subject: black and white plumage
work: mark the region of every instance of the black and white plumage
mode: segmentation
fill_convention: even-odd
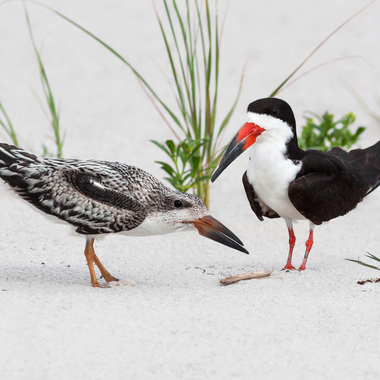
[[[210,215],[203,202],[197,196],[170,189],[150,174],[138,168],[115,162],[88,160],[40,158],[17,147],[0,142],[0,177],[22,198],[46,214],[56,217],[74,226],[76,232],[87,236],[85,253],[89,266],[92,286],[100,286],[95,275],[93,262],[97,265],[107,282],[117,280],[104,269],[93,249],[94,236],[102,234],[117,233],[134,236],[154,235],[196,229],[204,236],[238,250],[248,253],[242,246],[242,242],[230,231]]]
[[[322,152],[310,149],[305,151],[298,147],[295,118],[291,108],[284,100],[273,98],[266,98],[255,101],[248,106],[246,123],[240,130],[228,147],[212,177],[212,182],[245,150],[251,146],[248,168],[243,177],[243,183],[251,208],[262,222],[264,217],[273,218],[282,217],[286,222],[289,232],[289,255],[284,269],[294,269],[291,262],[295,239],[293,228],[293,220],[307,219],[310,223],[310,233],[307,241],[304,259],[299,270],[305,270],[308,256],[313,244],[313,234],[314,226],[343,215],[354,209],[363,198],[380,185],[380,141],[367,149],[355,149],[348,152],[336,147],[327,152]]]

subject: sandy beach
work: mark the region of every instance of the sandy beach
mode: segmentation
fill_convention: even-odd
[[[246,255],[199,236],[196,232],[147,237],[109,236],[95,243],[96,252],[107,269],[121,281],[105,289],[92,288],[84,254],[85,238],[72,233],[70,226],[53,223],[13,195],[4,185],[0,186],[1,211],[0,272],[0,377],[7,380],[92,379],[195,379],[345,379],[376,380],[380,378],[380,284],[357,285],[358,281],[379,277],[380,272],[345,260],[364,258],[367,251],[379,257],[380,190],[373,192],[350,214],[316,227],[315,240],[306,271],[281,272],[287,258],[288,235],[283,219],[258,221],[249,206],[240,179],[248,164],[248,153],[238,158],[211,187],[210,213],[227,226],[242,240],[251,255]],[[119,161],[140,167],[164,181],[165,174],[154,161],[167,159],[149,139],[164,141],[173,136],[145,94],[130,69],[98,43],[56,15],[34,4],[28,4],[31,26],[60,110],[61,124],[66,134],[63,150],[65,157]],[[230,4],[223,32],[220,73],[219,124],[236,96],[242,68],[249,57],[242,93],[224,138],[226,144],[245,121],[246,106],[253,100],[267,96],[304,60],[321,41],[366,3],[359,1],[328,0],[255,1],[233,0]],[[352,111],[358,117],[354,127],[367,126],[359,145],[364,148],[380,140],[380,126],[356,100],[350,87],[380,116],[380,93],[379,2],[375,2],[333,36],[307,63],[300,73],[337,58],[349,57],[321,66],[278,94],[293,107],[299,128],[304,122],[305,110],[321,114],[328,110],[338,118]],[[48,5],[74,20],[105,41],[137,67],[151,85],[172,107],[176,106],[172,93],[156,62],[169,74],[170,67],[151,1],[42,0]],[[21,146],[41,156],[44,143],[52,154],[56,152],[48,122],[35,95],[44,102],[38,71],[21,1],[2,4],[0,8],[0,100],[20,137]],[[274,268],[269,278],[249,280],[226,286],[218,282],[226,276]],[[294,226],[297,240],[294,256],[295,267],[301,263],[308,234],[308,222],[300,222]],[[221,19],[226,8],[226,1],[219,1]],[[11,142],[0,128],[0,141]],[[156,0],[158,10],[163,16],[163,5]]]

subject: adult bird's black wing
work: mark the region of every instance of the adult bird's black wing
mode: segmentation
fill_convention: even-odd
[[[242,179],[246,194],[252,210],[256,215],[260,221],[264,221],[263,216],[270,218],[278,218],[280,217],[277,213],[262,202],[258,197],[252,185],[248,182],[247,172],[245,172]]]
[[[304,216],[318,226],[321,223],[346,214],[357,206],[372,188],[377,185],[380,177],[380,168],[377,164],[377,160],[372,159],[371,148],[363,149],[357,149],[347,152],[339,148],[334,148],[328,152],[320,152],[312,150],[305,151],[305,157],[301,160],[302,167],[295,180],[290,184],[288,194],[291,201],[297,210]]]

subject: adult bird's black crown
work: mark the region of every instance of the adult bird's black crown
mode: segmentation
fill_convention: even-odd
[[[163,234],[179,231],[197,230],[202,235],[234,249],[248,253],[240,239],[222,224],[211,216],[203,202],[197,196],[170,189],[150,174],[138,168],[117,162],[67,159],[40,158],[15,146],[0,143],[0,177],[22,198],[46,214],[51,215],[74,226],[76,232],[86,236],[85,254],[89,267],[92,285],[96,287],[100,286],[95,276],[94,262],[107,282],[117,280],[103,266],[93,250],[94,236],[105,234],[118,233],[134,236],[141,236]]]

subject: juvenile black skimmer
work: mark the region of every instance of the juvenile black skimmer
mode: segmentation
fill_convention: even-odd
[[[189,231],[197,229],[201,235],[248,254],[243,247],[243,243],[227,228],[211,216],[203,202],[195,195],[183,193],[168,188],[150,174],[138,168],[115,162],[87,160],[40,158],[17,147],[0,142],[0,177],[22,198],[43,212],[60,219],[74,226],[79,234],[86,235],[85,255],[88,263],[92,286],[102,287],[97,281],[94,269],[94,262],[99,269],[103,278],[108,282],[117,280],[103,266],[93,250],[94,236],[103,234],[120,233],[130,236],[142,236],[164,234],[179,231]]]
[[[369,148],[352,150],[348,152],[336,147],[327,152],[300,149],[297,140],[295,119],[291,108],[284,100],[273,98],[255,100],[248,106],[246,123],[240,130],[227,148],[211,179],[213,183],[217,178],[242,152],[251,146],[248,168],[242,178],[247,197],[252,208],[259,220],[263,221],[263,216],[270,218],[282,217],[285,221],[289,232],[289,255],[284,269],[295,269],[291,263],[295,239],[293,228],[293,220],[307,219],[310,223],[310,231],[303,262],[298,270],[305,270],[308,257],[313,244],[313,234],[314,226],[343,215],[354,209],[360,201],[380,184],[380,141]]]

